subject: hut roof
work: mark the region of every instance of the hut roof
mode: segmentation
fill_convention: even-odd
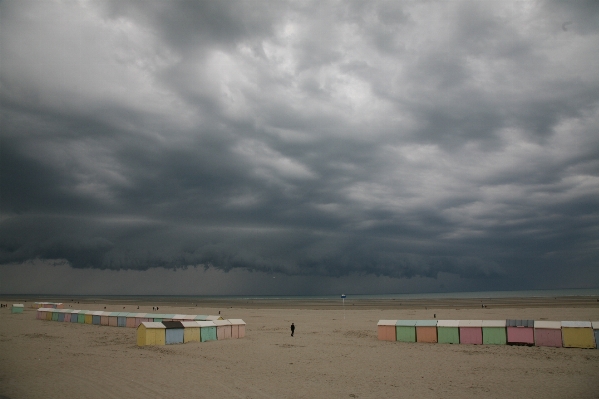
[[[147,328],[150,329],[164,329],[166,328],[162,323],[158,322],[143,322],[139,325],[141,326],[142,325]]]
[[[232,323],[228,320],[216,320],[215,319],[214,324],[218,326],[231,325]]]
[[[194,319],[195,320],[200,320],[204,321],[206,320],[208,316],[206,315],[196,315]]]
[[[520,319],[507,319],[506,322],[508,327],[534,327],[534,320]]]
[[[162,324],[168,329],[179,329],[184,328],[184,327],[180,321],[163,321]]]
[[[178,319],[182,320],[186,320],[191,321],[195,320],[196,316],[197,315],[181,315],[182,317]]]
[[[200,327],[197,323],[196,321],[181,321],[181,325],[182,324],[184,328],[198,328]]]
[[[534,321],[534,328],[555,329],[561,329],[561,322],[557,321]]]
[[[185,315],[181,314],[176,314],[172,316],[172,319],[175,320],[181,320],[185,319]]]
[[[459,325],[459,320],[438,320],[437,323],[437,327],[458,327]]]
[[[24,307],[24,305],[22,304],[13,304],[12,307]]]
[[[506,320],[482,320],[482,327],[492,327],[505,328],[506,326]]]
[[[377,326],[395,326],[397,322],[397,320],[379,320],[377,324]]]
[[[418,327],[419,326],[423,327],[425,326],[429,327],[436,326],[437,324],[437,320],[416,320],[416,324],[414,324]]]
[[[416,320],[397,320],[396,322],[396,326],[415,326],[416,324]]]
[[[599,321],[595,321],[597,322],[591,322],[593,330],[594,329],[599,329]]]
[[[201,327],[214,327],[216,326],[213,321],[196,321],[197,324]]]
[[[129,314],[129,312],[117,312],[117,316],[120,317],[127,317]]]
[[[482,327],[482,320],[459,320],[459,327]]]
[[[246,325],[246,323],[241,319],[229,319],[232,325]]]
[[[591,322],[587,321],[562,321],[561,323],[562,327],[566,327],[583,328],[592,328],[592,326]]]
[[[206,317],[206,320],[211,321],[217,320],[221,320],[223,319],[222,316],[212,315],[210,315]]]

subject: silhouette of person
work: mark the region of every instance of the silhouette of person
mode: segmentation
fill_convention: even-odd
[[[293,322],[291,325],[291,336],[293,337],[294,335],[295,327]]]

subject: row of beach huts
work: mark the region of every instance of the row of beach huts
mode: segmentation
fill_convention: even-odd
[[[457,344],[497,345],[519,345],[578,348],[599,348],[599,322],[579,321],[544,321],[507,319],[509,320],[378,320],[378,339],[389,341]]]
[[[245,322],[241,319],[233,319],[225,320],[221,316],[205,315],[164,314],[146,313],[112,312],[51,308],[39,308],[36,313],[36,318],[41,320],[120,327],[137,328],[137,344],[141,346],[152,345],[176,344],[180,343],[243,338],[245,334]]]

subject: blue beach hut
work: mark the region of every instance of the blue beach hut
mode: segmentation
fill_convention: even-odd
[[[184,327],[181,321],[163,321],[162,323],[166,329],[165,342],[167,345],[172,344],[180,344],[184,343]]]

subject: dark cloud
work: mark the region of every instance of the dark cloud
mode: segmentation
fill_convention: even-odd
[[[257,2],[135,2],[69,3],[10,1],[0,3],[0,95],[2,130],[0,153],[0,264],[37,260],[66,261],[75,269],[142,270],[196,266],[207,270],[246,271],[309,279],[338,278],[368,281],[374,276],[398,279],[440,279],[456,289],[499,289],[561,286],[564,276],[579,271],[581,278],[570,277],[564,286],[599,284],[588,272],[599,259],[596,242],[599,204],[599,83],[595,71],[599,30],[590,21],[597,10],[591,3],[416,3],[380,2],[315,3]]]

